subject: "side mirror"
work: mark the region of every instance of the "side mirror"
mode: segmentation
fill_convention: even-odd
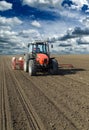
[[[53,44],[51,44],[51,48],[53,48]]]
[[[29,46],[29,42],[27,46],[28,46],[29,49],[30,44]]]

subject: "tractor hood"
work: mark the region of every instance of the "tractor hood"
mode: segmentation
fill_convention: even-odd
[[[47,55],[45,54],[38,53],[37,56],[36,61],[41,65],[47,65],[49,63],[49,59]]]

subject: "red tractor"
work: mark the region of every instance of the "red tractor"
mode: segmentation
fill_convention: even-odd
[[[38,41],[33,43],[28,44],[28,54],[27,52],[24,56],[24,61],[23,68],[25,72],[29,72],[29,75],[32,76],[36,75],[37,72],[50,72],[52,74],[57,74],[58,72],[58,63],[56,59],[54,58],[52,58],[50,57],[49,46],[47,42],[41,42]]]

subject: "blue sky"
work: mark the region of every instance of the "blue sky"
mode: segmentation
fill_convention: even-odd
[[[55,46],[52,50],[53,53],[64,54],[83,54],[88,53],[89,55],[89,0],[39,0],[0,0],[0,54],[15,54],[24,53],[26,50],[27,45],[29,42],[33,42],[35,40],[48,40],[50,45],[51,43]]]

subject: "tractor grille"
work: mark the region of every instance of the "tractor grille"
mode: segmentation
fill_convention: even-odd
[[[44,59],[44,64],[47,64],[48,63],[47,59]]]

